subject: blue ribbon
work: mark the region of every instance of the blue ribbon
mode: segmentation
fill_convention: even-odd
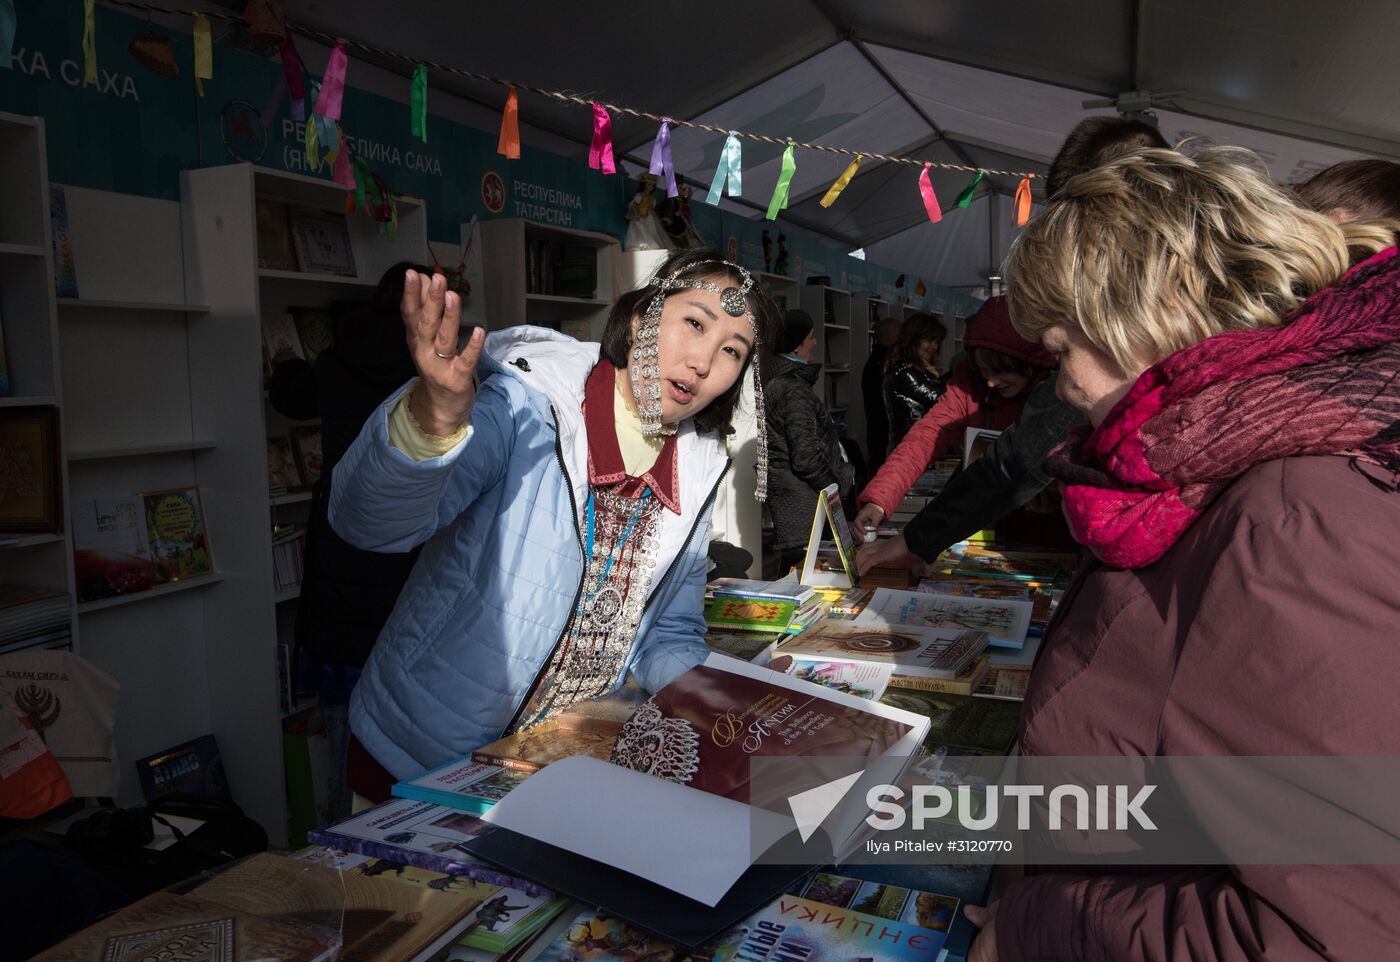
[[[0,65],[3,69],[11,69],[11,58],[17,23],[16,12],[13,0],[0,0],[0,56],[3,60]]]
[[[727,179],[729,197],[741,197],[741,145],[735,132],[730,132],[723,148],[710,190],[706,199],[708,204],[717,205],[722,194]]]
[[[670,139],[670,121],[664,118],[661,123],[653,145],[649,171],[653,175],[664,176],[667,196],[673,198],[678,196]]]

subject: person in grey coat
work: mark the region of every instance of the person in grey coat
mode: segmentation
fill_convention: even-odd
[[[813,319],[802,310],[790,310],[785,316],[777,355],[770,360],[765,386],[769,457],[769,495],[767,503],[774,522],[773,546],[778,553],[780,574],[803,560],[817,503],[817,493],[834,482],[843,494],[849,493],[854,483],[854,469],[841,453],[838,431],[825,405],[814,389],[822,365],[815,362],[816,344]]]

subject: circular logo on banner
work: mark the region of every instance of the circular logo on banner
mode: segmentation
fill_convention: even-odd
[[[502,179],[496,172],[487,170],[483,176],[481,183],[481,195],[483,203],[488,212],[495,214],[501,213],[504,208],[506,195],[504,184]]]
[[[267,146],[267,132],[260,122],[258,109],[251,104],[243,101],[233,100],[226,103],[221,113],[220,126],[222,140],[228,154],[236,161],[256,162],[262,158]]]
[[[732,235],[728,238],[727,245],[727,259],[733,263],[738,263],[738,256],[739,246],[737,236]]]

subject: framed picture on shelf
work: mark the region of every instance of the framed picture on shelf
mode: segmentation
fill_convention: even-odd
[[[267,197],[258,197],[255,202],[258,266],[264,269],[295,271],[299,268],[290,226],[288,206],[284,203]]]
[[[151,558],[159,582],[172,582],[212,574],[215,570],[198,486],[142,493]]]
[[[299,269],[303,272],[322,273],[353,277],[357,275],[351,242],[345,215],[304,208],[292,208],[289,213],[292,239]]]
[[[62,502],[60,484],[57,408],[50,406],[0,408],[0,533],[55,533],[62,530]]]
[[[298,425],[290,428],[290,437],[302,478],[306,485],[313,486],[318,482],[322,471],[322,440],[320,425]]]

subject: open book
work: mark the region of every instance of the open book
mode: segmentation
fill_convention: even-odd
[[[854,620],[857,625],[918,626],[986,631],[989,645],[1019,649],[1024,645],[1033,607],[1029,599],[993,599],[949,596],[934,592],[902,591],[879,587],[871,600]]]
[[[789,860],[785,873],[764,873],[777,850],[811,865],[843,857],[865,836],[866,792],[874,785],[896,782],[917,754],[929,728],[928,718],[798,680],[758,666],[713,653],[705,664],[686,673],[643,704],[624,729],[611,763],[579,756],[555,762],[528,778],[482,817],[515,837],[543,842],[553,854],[524,867],[512,863],[513,849],[485,833],[468,849],[567,893],[578,881],[537,875],[566,870],[564,853],[582,857],[592,869],[574,865],[587,890],[573,893],[649,929],[694,945],[704,926],[723,927],[723,917],[679,919],[723,905],[737,921],[771,898],[795,876]],[[767,892],[736,886],[748,873],[765,876],[779,888]],[[660,919],[658,904],[668,891],[682,897],[674,912]],[[763,765],[780,765],[780,777],[755,777]],[[617,898],[608,897],[609,883],[620,886]],[[679,920],[692,927],[683,931],[667,924]],[[697,852],[696,839],[704,839],[703,857]]]

